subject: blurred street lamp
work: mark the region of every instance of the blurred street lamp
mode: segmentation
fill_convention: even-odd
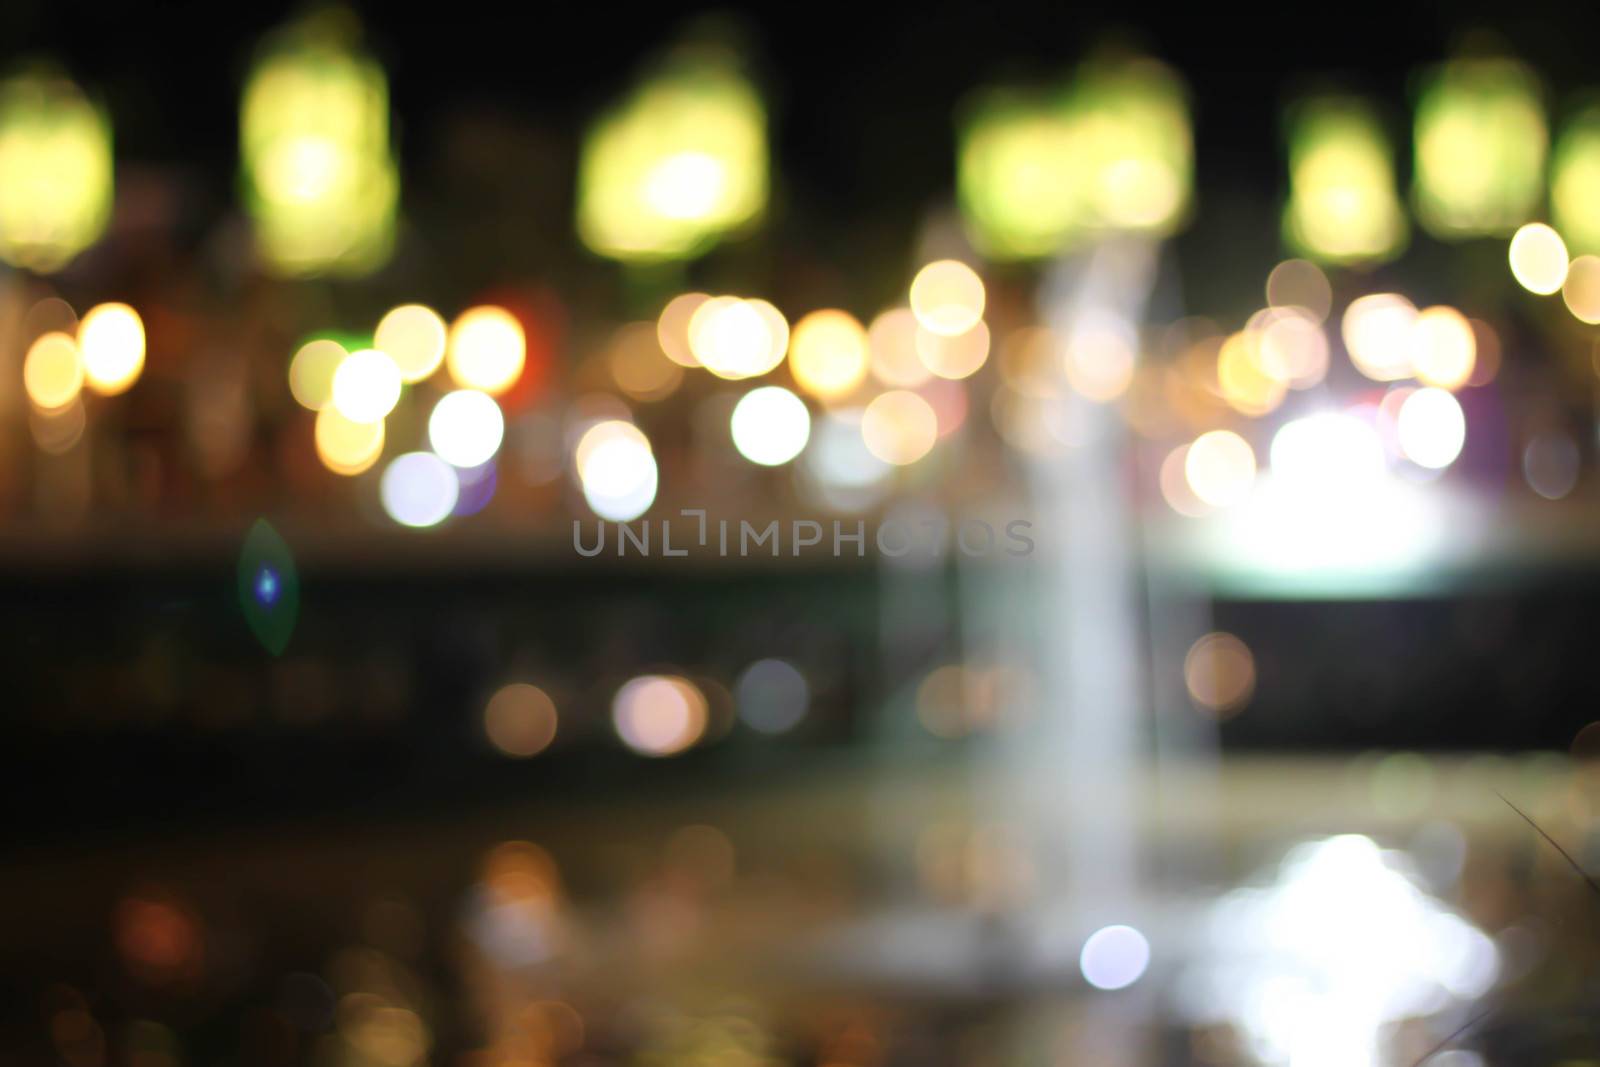
[[[1588,106],[1567,121],[1556,144],[1551,165],[1550,194],[1552,221],[1573,254],[1600,253],[1600,102]]]
[[[89,101],[75,83],[47,69],[20,75],[0,84],[0,256],[14,265],[42,272],[57,271],[101,236],[110,214],[113,189],[113,167],[110,122],[102,109]]]
[[[1440,238],[1508,234],[1534,215],[1543,192],[1543,174],[1548,138],[1537,77],[1521,63],[1504,57],[1452,61],[1431,72],[1424,81],[1415,116],[1415,205],[1421,225]]]
[[[1286,243],[1308,258],[1331,263],[1373,262],[1392,258],[1406,243],[1406,223],[1396,190],[1392,154],[1376,116],[1365,102],[1354,97],[1324,96],[1301,101],[1288,112],[1290,193],[1283,224]]]
[[[765,109],[756,91],[727,54],[695,50],[678,53],[622,103],[599,118],[587,133],[579,162],[577,224],[580,237],[591,250],[614,259],[645,262],[691,258],[703,254],[719,237],[755,221],[765,208],[768,192],[768,153]]]
[[[1185,218],[1192,186],[1192,142],[1184,90],[1175,73],[1151,58],[1104,57],[1085,63],[1069,90],[1057,94],[995,89],[972,102],[958,132],[960,202],[974,243],[988,257],[1004,260],[1046,257],[1072,244],[1076,236],[1087,231],[1141,231],[1162,235],[1172,232]]]
[[[272,38],[256,62],[245,89],[241,109],[241,151],[244,192],[263,257],[276,272],[291,276],[331,274],[360,277],[385,263],[392,249],[400,179],[390,145],[387,81],[379,64],[353,47],[357,30],[351,17],[335,11],[294,25]]]

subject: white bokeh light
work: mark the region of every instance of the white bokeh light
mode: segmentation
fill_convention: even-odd
[[[1406,457],[1421,466],[1432,469],[1441,469],[1452,464],[1462,451],[1466,432],[1465,416],[1457,399],[1446,390],[1434,386],[1413,391],[1402,403],[1397,421],[1397,433],[1401,450]]]
[[[776,466],[790,461],[803,450],[810,436],[810,414],[804,402],[789,390],[779,386],[767,386],[753,390],[742,397],[732,412],[730,426],[733,442],[742,456],[754,463],[765,466]]]
[[[459,495],[458,474],[448,463],[429,452],[411,452],[396,457],[384,471],[380,486],[380,496],[385,512],[396,522],[407,526],[421,528],[437,525],[452,513]]]
[[[1116,990],[1132,985],[1145,973],[1150,960],[1150,946],[1144,935],[1135,928],[1125,925],[1111,925],[1098,930],[1087,939],[1080,954],[1080,968],[1084,977],[1092,986],[1104,990]]]
[[[428,428],[429,440],[435,453],[452,465],[461,468],[477,467],[491,459],[500,448],[504,432],[504,416],[495,400],[483,392],[474,390],[457,390],[447,394],[438,401],[429,419]]]

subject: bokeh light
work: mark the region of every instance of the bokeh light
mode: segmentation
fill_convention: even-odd
[[[751,663],[739,676],[734,692],[738,716],[749,726],[760,733],[774,735],[787,732],[799,724],[807,713],[810,701],[809,687],[803,674],[792,664],[782,659],[768,658]]]
[[[623,420],[605,420],[591,427],[584,433],[575,450],[576,465],[582,491],[589,506],[601,518],[619,522],[630,521],[645,512],[654,501],[657,489],[658,469],[649,441],[637,427]]]
[[[1383,382],[1402,379],[1412,375],[1418,313],[1414,305],[1404,297],[1394,293],[1378,293],[1361,297],[1351,302],[1343,316],[1341,330],[1346,349],[1352,362],[1361,373],[1372,380]]]
[[[440,398],[429,417],[428,434],[431,447],[438,456],[457,468],[473,468],[484,464],[498,452],[504,435],[504,418],[499,406],[491,396],[475,390],[456,390]]]
[[[1470,322],[1458,311],[1448,306],[1433,306],[1418,313],[1413,329],[1413,366],[1415,377],[1425,384],[1454,391],[1471,381],[1476,361],[1476,337]]]
[[[730,421],[731,437],[739,453],[751,462],[766,466],[776,466],[790,461],[803,450],[810,436],[810,414],[804,402],[789,390],[779,386],[767,386],[752,390],[741,398],[733,410]]]
[[[350,353],[339,342],[324,338],[309,341],[300,347],[290,361],[288,378],[291,394],[298,403],[310,410],[319,411],[331,402],[334,374]]]
[[[892,388],[914,388],[929,380],[930,372],[919,353],[918,338],[921,328],[910,308],[900,307],[886,310],[872,320],[867,332],[871,375],[881,384]]]
[[[911,465],[926,456],[938,439],[938,418],[931,405],[918,394],[903,390],[892,390],[875,397],[862,413],[861,436],[871,454],[884,462],[897,466]]]
[[[385,424],[382,419],[364,423],[353,422],[331,405],[318,410],[314,431],[314,442],[318,457],[327,469],[337,474],[351,476],[362,473],[374,465],[382,453],[385,441]]]
[[[687,328],[688,345],[696,362],[718,377],[738,380],[765,374],[781,363],[790,340],[787,322],[774,306],[762,300],[720,296],[702,301],[690,317]]]
[[[1600,256],[1586,254],[1575,258],[1571,263],[1561,289],[1564,302],[1572,315],[1580,321],[1591,325],[1600,324]]]
[[[1136,335],[1128,324],[1116,320],[1092,319],[1073,329],[1062,348],[1062,366],[1067,382],[1079,394],[1096,403],[1107,403],[1123,395],[1133,380],[1138,356]]]
[[[401,396],[402,382],[399,369],[386,353],[373,349],[363,349],[351,353],[337,368],[333,376],[331,404],[341,415],[354,422],[370,423],[381,420],[393,410]]]
[[[60,269],[99,238],[111,214],[113,195],[112,133],[108,117],[69,80],[48,70],[17,76],[0,84],[0,257],[14,265],[45,273]]]
[[[612,379],[623,392],[634,399],[642,401],[662,400],[677,390],[684,378],[684,369],[679,363],[669,358],[659,343],[656,323],[636,322],[621,326],[612,336],[606,350],[607,368]]]
[[[397,523],[410,527],[421,528],[436,526],[450,516],[455,507],[460,490],[457,472],[447,462],[428,452],[411,452],[396,457],[385,469],[380,484],[380,498],[386,514]]]
[[[1544,223],[1528,223],[1517,230],[1510,243],[1508,256],[1512,273],[1517,282],[1527,290],[1539,295],[1549,295],[1561,290],[1568,271],[1569,259],[1565,243],[1556,231]]]
[[[1300,259],[1290,259],[1277,264],[1269,274],[1266,285],[1266,295],[1269,306],[1276,308],[1297,308],[1307,313],[1318,323],[1325,321],[1331,311],[1332,301],[1331,285],[1325,273],[1313,263]]]
[[[664,675],[644,675],[630,680],[617,691],[612,701],[612,719],[618,735],[629,748],[643,755],[661,757],[678,754],[695,744],[705,733],[709,716],[708,704],[703,694],[693,683],[681,677]]]
[[[1282,225],[1287,242],[1310,258],[1336,263],[1374,262],[1391,258],[1405,245],[1407,221],[1396,191],[1392,153],[1375,113],[1365,101],[1351,97],[1317,97],[1300,102],[1289,113],[1290,194]]]
[[[1189,445],[1184,464],[1185,476],[1191,490],[1198,499],[1213,507],[1227,507],[1243,499],[1250,491],[1255,479],[1256,465],[1254,453],[1249,444],[1237,434],[1226,430],[1212,430],[1201,435]]]
[[[824,401],[841,399],[852,394],[865,378],[868,370],[868,345],[866,331],[853,316],[843,310],[825,309],[809,313],[795,324],[790,342],[789,365],[796,384],[804,391]]]
[[[137,381],[145,363],[146,339],[143,322],[135,309],[124,303],[105,303],[90,309],[79,324],[77,338],[87,386],[97,393],[108,396],[123,393]]]
[[[927,371],[937,377],[949,380],[957,380],[969,377],[978,371],[988,359],[991,342],[990,331],[986,323],[979,321],[970,329],[962,333],[951,335],[935,333],[919,325],[914,338],[917,356]]]
[[[685,367],[698,367],[699,362],[690,345],[689,326],[694,314],[702,304],[711,298],[707,293],[691,292],[673,297],[663,308],[658,317],[656,325],[657,337],[663,351],[673,362]]]
[[[1191,700],[1203,711],[1222,717],[1234,715],[1245,706],[1253,694],[1256,682],[1254,657],[1241,639],[1229,633],[1213,632],[1200,637],[1188,650],[1183,665],[1185,687]]]
[[[1465,417],[1459,402],[1446,390],[1430,387],[1415,390],[1407,396],[1401,406],[1396,422],[1399,445],[1405,456],[1422,467],[1436,469],[1447,467],[1459,456],[1465,441],[1466,429]]]
[[[491,696],[484,710],[484,731],[491,745],[503,755],[514,758],[528,758],[545,750],[555,738],[558,725],[557,709],[553,701],[542,689],[528,683],[513,683],[502,687]]]
[[[39,409],[51,411],[66,407],[77,399],[85,382],[85,372],[79,348],[73,337],[65,333],[51,332],[36,339],[25,354],[23,365],[23,384],[30,401]]]
[[[521,323],[505,308],[486,305],[467,309],[452,324],[447,337],[446,364],[449,375],[457,385],[497,396],[509,390],[522,374],[526,358],[526,338]]]
[[[1150,946],[1144,935],[1132,926],[1112,925],[1095,931],[1085,942],[1080,953],[1080,969],[1086,981],[1096,988],[1110,991],[1124,988],[1133,984],[1146,972],[1150,959]]]
[[[422,304],[408,304],[395,307],[385,314],[374,331],[373,346],[389,355],[399,369],[402,382],[415,383],[424,380],[435,372],[443,360],[447,341],[447,327],[442,317],[432,309]]]
[[[986,295],[982,280],[971,267],[957,260],[939,260],[926,265],[918,271],[910,286],[910,306],[918,321],[924,328],[936,334],[955,335],[969,331],[979,322],[985,309]]]

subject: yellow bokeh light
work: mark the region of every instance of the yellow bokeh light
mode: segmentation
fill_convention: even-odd
[[[1561,289],[1569,267],[1568,253],[1564,241],[1554,229],[1542,223],[1528,223],[1518,229],[1511,240],[1508,254],[1511,270],[1517,282],[1529,291],[1539,295],[1551,295]]]
[[[351,476],[361,473],[373,466],[382,453],[385,440],[385,426],[382,420],[363,423],[353,422],[342,415],[329,404],[317,412],[314,431],[314,441],[318,457],[327,469],[337,474]]]
[[[444,357],[447,335],[446,324],[440,315],[429,307],[419,304],[409,304],[392,308],[379,322],[374,333],[373,346],[389,355],[399,369],[403,383],[415,383],[427,378],[438,368]]]
[[[1260,338],[1255,332],[1247,330],[1232,334],[1222,343],[1217,355],[1216,371],[1217,383],[1224,400],[1240,414],[1256,417],[1270,413],[1281,404],[1287,392],[1288,384],[1280,368],[1267,361]]]
[[[31,402],[43,411],[52,411],[66,407],[76,400],[84,385],[85,374],[80,351],[74,337],[60,332],[49,332],[34,341],[24,358],[23,377],[25,390]]]
[[[938,418],[932,406],[918,394],[903,390],[890,390],[873,399],[863,411],[861,425],[863,441],[871,454],[882,461],[898,466],[912,465],[930,452],[938,438]]]
[[[685,367],[699,367],[699,360],[694,356],[689,340],[689,325],[695,312],[711,297],[707,293],[691,292],[676,296],[664,306],[658,317],[656,327],[658,340],[664,353],[675,363]]]
[[[1573,251],[1583,253],[1600,253],[1600,198],[1596,197],[1595,190],[1600,187],[1600,104],[1591,103],[1570,117],[1557,144],[1551,161],[1549,191],[1551,220]]]
[[[1341,323],[1341,334],[1351,361],[1362,374],[1375,381],[1392,381],[1410,377],[1413,371],[1415,328],[1418,313],[1414,305],[1404,297],[1394,293],[1380,293],[1359,297],[1347,307]]]
[[[522,373],[526,357],[526,339],[520,322],[509,311],[499,307],[487,305],[470,308],[461,314],[451,326],[447,339],[446,364],[449,375],[458,385],[494,395],[502,394],[514,385]]]
[[[44,73],[19,76],[0,84],[0,257],[14,264],[42,272],[56,271],[99,238],[110,216],[113,197],[113,154],[110,122],[103,110],[90,102],[76,85],[62,77]]]
[[[146,337],[142,320],[134,308],[122,303],[106,303],[92,308],[79,324],[77,339],[87,385],[97,393],[108,396],[123,393],[137,381],[145,363]]]
[[[1600,255],[1582,255],[1572,261],[1562,288],[1563,299],[1570,312],[1579,320],[1588,324],[1600,324]]]
[[[723,379],[739,380],[767,373],[782,361],[789,339],[787,322],[774,306],[766,301],[719,295],[702,302],[689,319],[687,333],[689,347],[698,364]]]
[[[1378,262],[1397,254],[1406,239],[1406,218],[1396,190],[1392,154],[1374,110],[1360,98],[1333,96],[1303,100],[1290,113],[1289,173],[1290,195],[1284,214],[1283,230],[1288,243],[1313,258],[1336,263]]]
[[[898,388],[912,388],[929,380],[930,373],[918,352],[918,335],[921,328],[909,308],[893,308],[879,314],[868,327],[868,348],[872,376],[883,385]]]
[[[1198,518],[1211,512],[1210,506],[1196,496],[1189,486],[1186,473],[1186,465],[1189,445],[1185,444],[1173,449],[1164,458],[1158,473],[1158,484],[1163,498],[1173,511],[1187,518]]]
[[[304,344],[291,359],[288,376],[291,393],[299,404],[314,411],[323,409],[331,401],[334,374],[350,353],[339,343],[330,339],[317,339]]]
[[[1184,461],[1184,474],[1190,489],[1199,500],[1213,507],[1227,507],[1240,501],[1248,494],[1254,483],[1256,471],[1256,460],[1250,445],[1239,435],[1227,430],[1214,430],[1201,435],[1188,448]]]
[[[970,266],[955,260],[941,260],[927,264],[916,275],[910,287],[910,306],[920,324],[936,334],[957,335],[972,329],[980,320],[985,309],[986,295],[982,280]]]
[[[978,371],[987,360],[990,351],[991,337],[987,324],[980,320],[970,329],[958,335],[937,334],[919,325],[914,338],[914,345],[919,359],[928,372],[938,377],[951,380],[965,379]]]
[[[373,349],[363,349],[352,353],[339,365],[333,376],[331,403],[345,418],[357,423],[369,423],[381,420],[393,410],[401,396],[402,384],[399,369],[386,353]]]
[[[825,401],[843,398],[849,395],[861,384],[868,371],[868,344],[866,331],[854,317],[842,310],[826,309],[810,313],[797,322],[792,333],[789,357],[790,371],[801,389]]]
[[[1419,312],[1414,326],[1413,361],[1415,376],[1425,384],[1451,390],[1460,389],[1472,379],[1476,361],[1476,338],[1470,322],[1456,309],[1445,306],[1434,306]]]

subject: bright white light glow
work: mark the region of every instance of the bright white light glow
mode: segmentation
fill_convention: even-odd
[[[498,404],[487,394],[473,390],[457,390],[442,397],[435,406],[428,423],[429,440],[435,453],[455,467],[468,468],[480,466],[495,455],[501,444],[504,432],[504,419]]]
[[[1405,456],[1421,466],[1432,469],[1441,469],[1450,465],[1459,455],[1463,447],[1466,433],[1465,416],[1456,398],[1444,389],[1430,387],[1416,390],[1407,397],[1401,407],[1397,421],[1397,432],[1401,449]]]
[[[1150,947],[1146,938],[1135,928],[1124,925],[1113,925],[1098,930],[1087,939],[1080,954],[1080,968],[1086,980],[1095,987],[1104,990],[1116,990],[1132,985],[1145,973],[1150,959]]]
[[[776,466],[790,461],[803,450],[810,436],[810,415],[805,403],[791,391],[779,386],[768,386],[755,389],[745,395],[735,407],[730,420],[731,435],[739,453],[752,462],[766,466]]]
[[[658,470],[649,441],[637,427],[622,420],[608,420],[591,427],[580,440],[576,450],[577,469],[584,496],[590,507],[601,518],[617,522],[628,522],[644,513],[654,501],[658,483]]]
[[[407,526],[421,528],[437,525],[450,515],[456,504],[460,492],[457,472],[442,459],[428,452],[412,452],[396,457],[383,472],[380,488],[380,497],[386,513],[396,522]]]
[[[391,412],[399,400],[402,387],[401,372],[391,357],[375,348],[355,351],[339,365],[333,376],[332,402],[335,409],[346,418],[355,423],[371,423],[381,420]]]
[[[1371,424],[1354,415],[1340,412],[1327,412],[1293,420],[1283,425],[1274,436],[1270,448],[1270,468],[1275,481],[1289,488],[1319,495],[1340,493],[1367,488],[1387,474],[1381,436]]]

